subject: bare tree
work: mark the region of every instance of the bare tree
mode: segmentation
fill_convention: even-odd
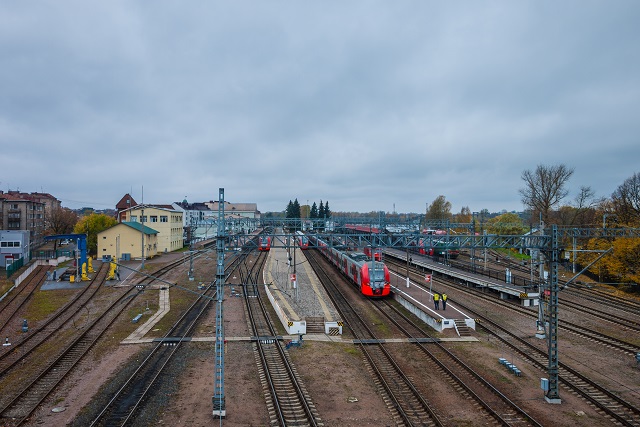
[[[67,208],[59,208],[55,207],[50,213],[49,218],[49,228],[46,232],[50,235],[68,234],[72,233],[75,225],[79,219],[78,215],[73,211]]]
[[[625,180],[624,183],[617,188],[612,195],[611,199],[614,211],[619,222],[635,226],[635,225],[640,224],[640,173],[635,173],[633,176]]]
[[[539,212],[545,224],[549,223],[550,215],[553,208],[557,206],[568,194],[568,190],[565,189],[565,185],[574,172],[574,168],[569,168],[563,164],[551,166],[538,165],[534,171],[526,170],[522,173],[521,179],[525,182],[525,187],[519,190],[522,197],[523,204],[535,212]]]
[[[582,186],[571,205],[567,206],[562,206],[557,213],[557,217],[562,225],[578,226],[585,227],[594,224],[594,220],[597,206],[602,203],[602,199],[599,200],[595,198],[595,193],[589,186]]]

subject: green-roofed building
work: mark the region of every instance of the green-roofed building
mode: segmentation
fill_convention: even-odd
[[[138,222],[122,222],[98,234],[97,242],[98,252],[97,257],[109,256],[113,259],[123,260],[130,259],[140,259],[142,256],[142,251],[143,233],[144,235],[144,255],[145,259],[154,258],[158,252],[158,231]]]

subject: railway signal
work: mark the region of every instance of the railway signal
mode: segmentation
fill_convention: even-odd
[[[430,274],[426,274],[425,277],[425,282],[429,284],[429,291],[431,294],[432,277],[432,275]]]

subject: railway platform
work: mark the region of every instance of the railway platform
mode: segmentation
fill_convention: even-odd
[[[299,248],[295,247],[295,255],[292,248],[288,251],[281,247],[271,247],[263,273],[264,287],[267,295],[284,327],[289,335],[310,334],[324,334],[337,336],[342,334],[342,322],[338,313],[323,287]]]
[[[528,287],[518,286],[483,275],[460,270],[436,261],[426,256],[412,253],[410,264],[417,267],[426,272],[429,271],[438,275],[450,278],[463,285],[486,289],[497,293],[501,299],[519,299],[521,306],[537,306],[539,303],[539,291]],[[385,254],[401,260],[406,260],[406,252],[393,249],[386,249]]]
[[[469,337],[471,334],[471,330],[475,330],[476,323],[475,319],[471,318],[454,304],[449,301],[446,304],[446,309],[441,300],[439,303],[439,309],[435,308],[433,297],[436,291],[426,289],[412,281],[407,282],[407,277],[394,272],[390,272],[391,285],[394,299],[415,315],[437,331],[442,332],[447,329],[454,329],[456,333],[459,337]]]

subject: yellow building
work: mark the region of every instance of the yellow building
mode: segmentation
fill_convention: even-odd
[[[165,252],[170,252],[184,248],[184,243],[183,212],[174,209],[171,205],[137,205],[122,212],[127,222],[136,222],[141,223],[157,231],[157,249],[158,253]]]
[[[144,255],[145,259],[152,258],[158,254],[158,231],[136,222],[122,222],[108,229],[98,233],[97,242],[98,257],[110,256],[115,260],[140,259],[142,255],[141,249],[143,240],[142,233],[144,233]]]

